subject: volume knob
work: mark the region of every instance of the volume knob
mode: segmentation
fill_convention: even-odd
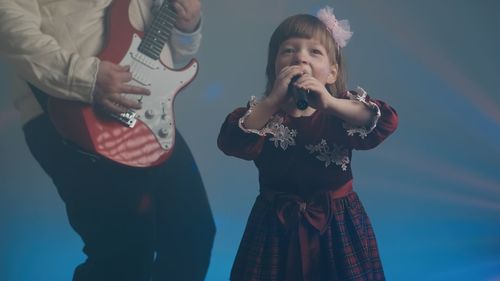
[[[162,138],[164,138],[168,136],[169,132],[170,131],[166,128],[162,128],[158,131],[158,135]]]
[[[145,111],[145,116],[147,119],[151,119],[154,118],[155,114],[154,110],[150,109],[149,109]]]

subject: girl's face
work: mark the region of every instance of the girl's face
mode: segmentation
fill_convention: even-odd
[[[337,64],[331,65],[328,54],[324,46],[317,40],[313,38],[304,38],[292,37],[282,42],[278,51],[275,64],[275,70],[276,76],[285,66],[299,65],[303,67],[304,72],[310,74],[325,85],[328,84],[332,84],[336,81],[337,73]]]

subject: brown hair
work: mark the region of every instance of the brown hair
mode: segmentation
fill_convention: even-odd
[[[318,39],[320,43],[324,46],[327,51],[331,64],[337,64],[338,68],[337,79],[334,84],[329,84],[326,86],[331,95],[335,95],[345,91],[345,79],[343,61],[340,49],[327,28],[317,17],[305,14],[300,14],[286,18],[276,29],[271,36],[269,44],[267,65],[266,70],[267,82],[265,95],[268,95],[272,89],[276,77],[275,68],[275,64],[280,45],[286,40],[293,37],[304,38],[313,38]]]

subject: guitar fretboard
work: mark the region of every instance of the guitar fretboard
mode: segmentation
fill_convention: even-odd
[[[176,12],[169,0],[164,0],[162,5],[158,10],[156,16],[155,16],[151,25],[147,31],[138,49],[142,53],[147,56],[155,60],[159,59],[160,54],[165,44],[169,39],[171,35],[176,19]]]

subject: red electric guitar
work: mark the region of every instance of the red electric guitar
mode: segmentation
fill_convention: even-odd
[[[96,111],[89,104],[53,98],[49,98],[48,105],[49,114],[56,128],[63,137],[90,151],[114,161],[128,166],[139,167],[149,167],[157,165],[168,159],[173,151],[175,139],[175,125],[173,107],[174,99],[178,92],[193,80],[198,70],[198,63],[194,59],[184,68],[177,70],[170,69],[160,59],[160,54],[164,44],[168,42],[176,19],[176,12],[169,0],[164,1],[148,30],[145,34],[134,29],[130,23],[128,13],[130,0],[114,0],[109,9],[107,45],[98,57],[101,59],[122,65],[130,65],[133,79],[130,83],[147,88],[151,91],[151,95],[142,97],[138,95],[125,95],[129,98],[138,99],[142,104],[142,109],[112,116]]]

